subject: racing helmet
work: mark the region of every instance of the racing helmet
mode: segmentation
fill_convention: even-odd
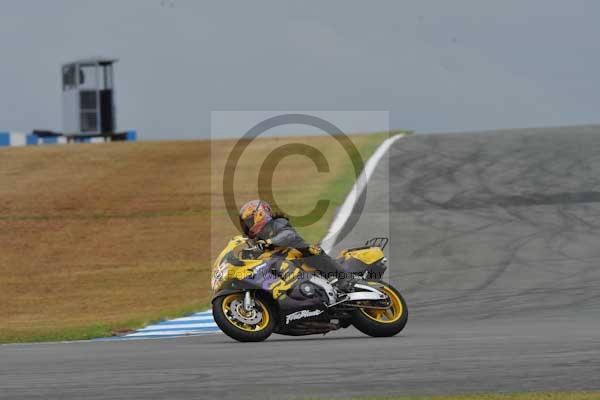
[[[245,235],[253,239],[263,228],[269,221],[273,219],[273,214],[271,206],[267,202],[260,200],[251,200],[243,205],[239,210],[240,225]]]

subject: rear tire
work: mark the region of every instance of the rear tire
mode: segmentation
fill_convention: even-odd
[[[392,305],[389,310],[380,312],[384,315],[378,316],[379,312],[360,309],[355,311],[352,322],[355,327],[362,332],[370,336],[377,337],[388,337],[396,335],[403,330],[407,322],[408,316],[408,311],[406,303],[399,291],[392,286],[385,283],[377,282],[383,286],[382,290],[389,296],[392,301]],[[388,319],[386,315],[390,316]]]
[[[258,342],[263,341],[269,337],[274,330],[276,318],[273,307],[270,302],[263,300],[257,296],[255,300],[257,310],[262,314],[261,321],[255,325],[244,324],[232,317],[231,310],[231,302],[237,300],[243,300],[244,293],[236,293],[220,296],[213,301],[212,306],[214,319],[219,328],[230,337],[241,342]]]

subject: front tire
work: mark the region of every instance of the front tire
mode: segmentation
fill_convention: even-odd
[[[370,336],[377,337],[388,337],[396,335],[403,330],[407,322],[408,316],[408,311],[406,303],[399,291],[392,286],[381,282],[377,283],[382,287],[378,288],[390,298],[390,306],[385,309],[376,309],[362,308],[355,311],[352,322],[355,327],[362,332]]]
[[[219,328],[230,337],[241,342],[256,342],[263,341],[269,337],[274,329],[276,320],[272,305],[268,302],[258,297],[255,298],[255,309],[248,312],[243,309],[244,293],[239,292],[226,295],[220,296],[214,300],[212,306],[214,319]]]

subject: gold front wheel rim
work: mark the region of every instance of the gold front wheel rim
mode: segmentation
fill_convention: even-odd
[[[259,299],[255,299],[256,308],[261,314],[261,320],[256,324],[247,324],[234,318],[232,312],[232,302],[237,299],[243,303],[244,298],[244,294],[240,293],[234,293],[225,297],[222,303],[222,311],[229,323],[230,323],[237,328],[249,332],[259,332],[263,330],[268,326],[270,319],[270,314],[268,309]]]
[[[380,289],[389,297],[391,304],[388,308],[384,309],[377,309],[361,308],[360,310],[364,315],[373,320],[380,323],[393,323],[399,320],[403,314],[404,308],[399,296],[391,289],[387,286],[384,286]]]

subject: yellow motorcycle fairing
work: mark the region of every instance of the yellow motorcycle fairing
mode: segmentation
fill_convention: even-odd
[[[247,245],[247,239],[242,236],[234,236],[229,242],[216,259],[213,265],[211,276],[211,287],[215,292],[221,289],[225,283],[233,279],[243,280],[252,275],[254,268],[264,262],[264,260],[243,260],[239,257],[241,252]]]
[[[241,251],[248,247],[248,239],[242,236],[237,236],[231,239],[231,240],[216,259],[212,269],[211,288],[216,292],[222,289],[225,284],[235,279],[242,281],[253,276],[255,268],[262,265],[268,260],[276,256],[282,257],[284,261],[279,264],[279,279],[271,283],[268,288],[274,299],[278,298],[288,290],[289,290],[296,281],[300,271],[291,261],[302,257],[302,253],[293,248],[277,249],[263,252],[257,259],[245,259],[241,258]]]
[[[381,279],[387,267],[386,265],[386,261],[382,248],[375,246],[367,247],[344,250],[341,252],[338,261],[341,264],[344,271],[355,274],[363,275],[367,273],[366,277],[376,280]]]
[[[339,256],[345,261],[351,259],[355,259],[367,265],[373,264],[383,259],[384,258],[384,254],[383,250],[379,247],[371,247],[367,248],[346,250],[342,250]]]

